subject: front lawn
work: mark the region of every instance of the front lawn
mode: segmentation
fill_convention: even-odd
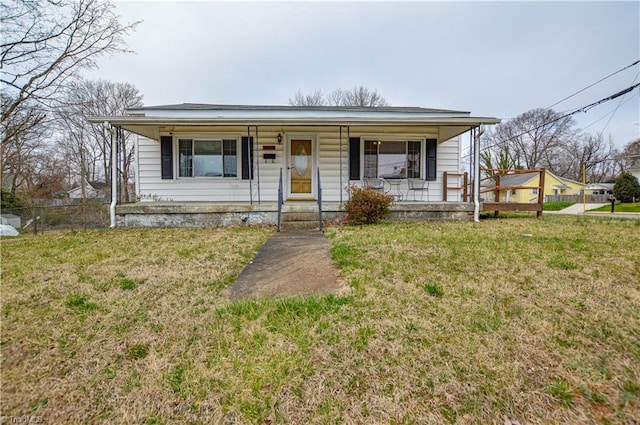
[[[351,292],[342,296],[227,302],[227,286],[272,231],[259,229],[126,229],[32,235],[2,240],[2,417],[36,416],[46,423],[247,423],[263,424],[338,423],[505,423],[505,417],[525,423],[634,423],[640,419],[640,253],[637,247],[640,222],[589,217],[545,216],[488,220],[480,223],[440,222],[328,228],[332,253]]]
[[[543,210],[546,211],[558,211],[566,208],[571,206],[575,204],[574,202],[547,202],[543,204]]]
[[[640,201],[635,203],[616,203],[614,211],[622,213],[623,212],[636,212],[640,213]],[[610,204],[589,211],[604,212],[610,212],[611,208]]]

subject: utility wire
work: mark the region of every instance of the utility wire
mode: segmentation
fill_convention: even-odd
[[[640,63],[640,60],[638,60],[633,63],[619,70],[612,73],[601,79],[582,89],[568,96],[546,108],[546,109],[550,109],[555,106],[584,91],[609,78],[623,71]]]
[[[608,112],[599,118],[589,124],[585,126],[580,128],[581,132],[587,129],[601,121],[605,119],[615,112],[620,107],[626,104],[630,101],[635,99],[633,97],[629,97],[626,99],[622,99],[621,102],[615,109]]]
[[[620,100],[620,101],[616,107],[613,111],[608,120],[599,134],[602,135],[614,116],[617,111],[623,103],[624,99],[624,97],[623,96]],[[634,84],[639,76],[640,76],[640,71],[636,76],[632,82],[632,84]],[[631,100],[634,97],[630,97]]]
[[[577,109],[561,116],[541,124],[536,127],[527,130],[519,134],[484,147],[482,151],[489,149],[498,145],[518,138],[526,134],[544,127],[549,124],[556,122],[580,112],[587,112],[594,107],[611,100],[615,99],[628,93],[634,90],[635,88],[640,87],[640,83],[637,83],[610,96]],[[465,158],[471,154],[468,154],[461,158]]]

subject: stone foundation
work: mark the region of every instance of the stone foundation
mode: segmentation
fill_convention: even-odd
[[[124,222],[125,227],[215,227],[257,225],[277,225],[277,203],[247,204],[207,204],[139,203],[120,205],[116,207],[116,213]],[[468,220],[473,210],[473,204],[458,202],[442,202],[438,203],[406,202],[396,204],[392,207],[391,220],[396,221],[462,220]],[[324,203],[323,208],[323,222],[328,223],[344,223],[346,216],[343,205],[336,203]],[[282,213],[290,213],[318,212],[317,202],[286,202],[282,208]]]

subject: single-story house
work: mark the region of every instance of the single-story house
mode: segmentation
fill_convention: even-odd
[[[586,194],[591,195],[612,195],[613,191],[614,183],[591,183],[586,186],[585,190]]]
[[[106,183],[102,182],[92,181],[88,181],[85,183],[86,199],[102,198],[106,198]],[[67,192],[68,198],[73,199],[83,199],[82,192],[82,185],[75,187]]]
[[[538,188],[540,185],[540,172],[525,172],[523,173],[513,173],[500,176],[499,183],[500,188],[498,197],[500,202],[523,203],[538,203]],[[582,183],[558,176],[545,169],[543,193],[545,199],[552,196],[567,195],[581,195],[583,187]],[[492,189],[483,194],[490,200],[495,200],[495,193]],[[483,191],[487,189],[483,187]]]
[[[214,225],[243,222],[276,223],[281,207],[298,210],[313,208],[325,212],[325,218],[344,211],[344,204],[350,197],[350,187],[363,185],[367,178],[384,178],[390,183],[397,200],[396,214],[400,217],[420,216],[419,211],[431,212],[432,218],[460,217],[474,211],[474,203],[460,195],[461,190],[443,188],[444,172],[453,173],[447,184],[452,187],[460,186],[454,173],[460,173],[461,135],[482,125],[497,124],[499,119],[491,117],[472,117],[469,112],[415,107],[321,107],[179,104],[131,108],[125,116],[93,117],[89,121],[123,129],[139,135],[136,141],[136,204],[112,205],[112,226],[114,214],[123,217],[126,226],[179,226]],[[427,202],[408,202],[408,179],[419,179],[425,182]],[[445,191],[450,202],[443,203]]]

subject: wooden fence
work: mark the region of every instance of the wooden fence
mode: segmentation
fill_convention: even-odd
[[[498,216],[499,211],[535,211],[538,218],[542,215],[544,199],[545,169],[493,169],[481,168],[482,172],[487,176],[480,180],[480,194],[492,192],[494,196],[494,202],[482,202],[482,211],[494,211],[495,216]],[[533,203],[524,203],[500,202],[500,191],[523,190],[537,189],[537,202]],[[506,176],[530,173],[539,173],[538,184],[526,186],[506,185],[500,182]]]

